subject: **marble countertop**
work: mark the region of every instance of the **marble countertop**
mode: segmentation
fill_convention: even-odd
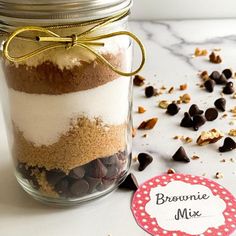
[[[211,20],[207,21],[169,21],[157,22],[143,21],[131,22],[132,29],[143,41],[147,50],[147,63],[141,74],[147,79],[147,83],[159,88],[163,85],[169,88],[173,86],[177,88],[181,84],[187,83],[189,89],[185,91],[175,91],[171,94],[166,94],[148,99],[144,97],[144,88],[134,87],[134,126],[138,126],[142,120],[158,116],[159,120],[154,129],[146,132],[138,131],[133,143],[133,152],[134,156],[141,152],[147,152],[153,155],[154,161],[144,172],[137,172],[137,163],[131,168],[140,183],[156,175],[163,173],[169,168],[174,168],[176,172],[203,175],[212,179],[217,172],[221,172],[225,177],[216,181],[236,195],[236,164],[229,160],[236,157],[235,151],[226,153],[222,156],[218,153],[217,148],[222,142],[202,147],[197,146],[195,141],[201,131],[217,128],[225,132],[236,127],[236,123],[229,125],[233,118],[229,117],[208,123],[197,132],[180,127],[179,124],[184,112],[188,110],[190,104],[181,105],[181,110],[178,115],[171,117],[157,106],[159,100],[176,100],[181,94],[186,93],[190,94],[192,99],[191,103],[197,103],[203,109],[213,106],[214,100],[220,96],[221,87],[217,87],[214,94],[207,93],[196,85],[200,80],[197,75],[198,71],[206,70],[210,71],[231,68],[235,69],[236,55],[236,20]],[[0,235],[7,236],[40,236],[59,236],[68,235],[91,236],[113,236],[130,235],[141,236],[148,235],[136,223],[130,210],[130,201],[133,193],[118,190],[103,198],[80,206],[73,209],[57,209],[44,206],[30,198],[18,185],[13,175],[13,171],[8,149],[2,115],[0,115],[0,155],[1,159],[0,170]],[[222,64],[210,64],[206,57],[191,58],[196,47],[210,51],[215,48],[221,48],[220,54],[223,60]],[[189,156],[198,155],[201,159],[192,161],[187,164],[172,162],[171,157],[182,144]],[[184,144],[180,141],[172,138],[177,135],[190,136],[194,141],[189,144]],[[227,110],[236,105],[236,100],[229,97]],[[147,110],[143,115],[136,112],[138,106],[143,106]],[[141,137],[145,133],[149,134],[147,138]],[[223,158],[227,162],[220,162]]]

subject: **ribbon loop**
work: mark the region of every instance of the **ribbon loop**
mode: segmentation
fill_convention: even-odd
[[[118,19],[127,14],[123,14],[112,18],[105,19],[101,23],[94,26],[90,29],[78,35],[73,34],[68,37],[63,37],[44,27],[28,26],[16,29],[7,39],[4,44],[3,54],[9,61],[14,62],[21,62],[35,56],[52,49],[63,47],[67,49],[74,47],[80,47],[85,49],[97,57],[99,61],[107,66],[112,70],[118,74],[124,76],[132,76],[138,73],[144,66],[146,57],[145,53],[145,49],[141,41],[135,35],[128,31],[121,31],[113,32],[108,34],[104,34],[96,36],[89,36],[88,33],[93,31]],[[141,50],[142,58],[140,65],[136,70],[129,72],[122,71],[115,67],[97,51],[91,46],[100,46],[102,47],[106,45],[102,42],[100,40],[124,35],[129,37],[137,43]],[[49,36],[38,36],[32,41],[39,42],[47,42],[48,44],[37,49],[24,55],[14,57],[9,54],[9,48],[13,39],[20,37],[19,35],[25,32],[30,32],[34,31],[42,33]]]

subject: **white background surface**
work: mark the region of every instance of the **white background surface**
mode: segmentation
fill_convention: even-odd
[[[147,50],[147,62],[142,74],[147,78],[147,82],[159,88],[164,85],[169,89],[172,85],[177,88],[180,84],[188,83],[189,88],[186,92],[191,94],[192,102],[199,104],[202,109],[212,106],[215,99],[220,96],[221,87],[217,87],[214,94],[207,93],[195,85],[200,81],[197,75],[198,70],[221,70],[226,67],[230,67],[236,70],[236,55],[235,51],[236,45],[236,20],[218,21],[184,21],[162,22],[148,21],[131,23],[132,29],[143,41]],[[130,201],[133,193],[118,190],[105,198],[71,209],[56,209],[41,205],[29,197],[18,185],[13,175],[13,171],[8,149],[3,121],[0,114],[0,236],[109,236],[147,236],[148,234],[138,227],[130,210]],[[236,163],[231,163],[230,158],[236,158],[235,151],[226,153],[222,156],[217,152],[217,148],[222,144],[222,140],[218,143],[203,147],[198,147],[195,142],[201,130],[208,130],[212,128],[218,128],[225,132],[234,127],[229,125],[230,117],[223,119],[219,119],[215,122],[209,122],[197,132],[187,129],[181,128],[179,124],[184,112],[189,108],[189,104],[182,105],[180,113],[174,117],[168,116],[165,111],[157,107],[158,101],[164,99],[176,100],[183,92],[177,91],[170,95],[166,94],[148,99],[144,97],[144,89],[135,87],[134,92],[134,123],[136,127],[145,119],[156,117],[160,118],[157,125],[153,130],[147,132],[148,138],[142,138],[143,132],[138,132],[134,141],[133,154],[136,155],[140,152],[149,152],[154,158],[153,163],[143,172],[137,172],[137,162],[133,165],[131,170],[137,177],[139,184],[150,178],[165,172],[169,168],[173,168],[179,173],[189,173],[197,175],[205,174],[207,178],[214,179],[215,172],[223,172],[224,178],[216,181],[236,195]],[[187,164],[173,162],[171,157],[183,142],[172,139],[176,135],[183,135],[193,137],[194,143],[183,145],[189,156],[196,155],[202,157]],[[221,48],[223,63],[218,65],[210,64],[206,58],[190,58],[196,46],[210,50],[214,48]],[[146,107],[147,112],[143,114],[137,114],[136,110],[139,105]],[[235,100],[228,98],[227,111],[235,104]],[[219,162],[223,158],[227,159],[225,163]]]
[[[134,0],[134,6],[132,12],[134,19],[178,19],[209,18],[231,18],[236,17],[236,0]]]

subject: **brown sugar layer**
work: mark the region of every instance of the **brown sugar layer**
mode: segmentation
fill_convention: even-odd
[[[112,126],[106,126],[104,127],[101,121],[97,120],[92,121],[86,118],[79,118],[76,123],[73,123],[73,128],[66,134],[61,136],[58,142],[48,146],[44,145],[37,147],[31,142],[25,139],[22,132],[20,132],[15,126],[14,133],[13,155],[15,159],[22,163],[25,163],[30,166],[44,167],[48,170],[57,168],[67,173],[71,169],[85,164],[100,157],[106,157],[114,154],[120,151],[124,151],[126,146],[127,132],[127,124]]]
[[[26,64],[22,64],[16,65],[12,63],[5,63],[3,68],[5,73],[8,86],[18,91],[34,94],[51,94],[55,95],[72,92],[80,91],[94,88],[103,85],[120,77],[121,76],[111,70],[108,66],[103,64],[97,59],[89,62],[85,61],[80,61],[80,65],[74,65],[73,67],[60,69],[59,66],[49,61],[46,61],[41,64],[37,66],[27,66]],[[103,55],[111,64],[117,68],[125,69],[127,66],[124,52],[120,51],[119,53],[115,54],[107,54],[109,53]]]

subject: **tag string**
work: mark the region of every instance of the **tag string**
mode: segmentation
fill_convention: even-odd
[[[84,49],[88,51],[97,57],[100,62],[107,66],[113,71],[120,75],[125,76],[132,76],[138,73],[143,67],[145,63],[146,59],[146,55],[144,46],[137,36],[132,33],[128,31],[120,31],[114,32],[107,34],[103,34],[96,36],[88,36],[93,32],[122,18],[128,14],[127,10],[126,12],[119,14],[115,16],[102,19],[98,24],[87,30],[79,34],[80,35],[73,34],[67,37],[63,37],[58,34],[54,32],[48,27],[27,26],[18,28],[10,34],[4,44],[3,50],[3,54],[9,61],[17,63],[24,61],[52,49],[61,48],[69,49],[75,47],[79,47]],[[102,55],[95,49],[91,46],[98,46],[103,47],[106,45],[101,40],[115,37],[118,36],[128,36],[137,43],[141,51],[141,56],[142,58],[139,67],[135,70],[130,72],[126,72],[119,69],[115,67]],[[45,46],[43,46],[24,55],[16,56],[15,57],[10,55],[9,48],[12,42],[16,38],[22,38],[21,34],[27,32],[34,32],[43,33],[48,36],[39,36],[39,35],[34,38],[25,38],[28,40],[32,40],[36,42],[44,42],[49,43]],[[65,25],[61,28],[68,28],[76,25],[68,25],[68,27]],[[55,28],[60,28],[60,26],[56,26]],[[91,25],[95,22],[91,21]],[[85,22],[88,24],[89,22]]]

